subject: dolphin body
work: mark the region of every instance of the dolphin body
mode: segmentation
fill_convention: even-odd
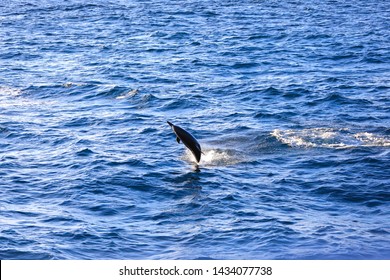
[[[202,150],[201,152],[201,147],[197,140],[190,133],[178,126],[173,125],[171,122],[167,121],[167,122],[171,127],[176,136],[176,139],[179,144],[181,140],[185,146],[190,150],[195,157],[196,161],[199,163],[201,156]]]

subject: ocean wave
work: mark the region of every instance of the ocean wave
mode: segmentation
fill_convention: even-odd
[[[373,103],[370,100],[362,98],[357,98],[347,97],[342,94],[338,93],[332,93],[322,98],[317,99],[309,102],[308,103],[309,106],[325,104],[332,104],[332,103],[340,105],[359,105],[363,106],[364,105],[369,105]]]

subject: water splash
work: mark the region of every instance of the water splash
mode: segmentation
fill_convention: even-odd
[[[203,149],[203,153],[199,165],[204,166],[224,166],[233,165],[245,161],[245,156],[237,151],[232,149],[207,148]],[[188,162],[196,163],[195,159],[191,152],[187,150],[185,154],[183,155],[183,159]]]

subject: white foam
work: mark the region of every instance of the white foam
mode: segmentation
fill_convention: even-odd
[[[365,132],[359,133],[352,133],[349,129],[345,128],[338,129],[332,128],[309,128],[311,129],[293,130],[282,130],[276,129],[270,134],[273,136],[279,141],[292,147],[303,147],[307,148],[314,147],[337,148],[348,148],[362,146],[381,146],[386,147],[390,146],[390,138],[385,136],[376,135],[372,133]]]
[[[83,83],[79,83],[67,82],[61,85],[64,86],[62,87],[68,88],[75,87],[86,86],[89,84]]]
[[[0,86],[0,95],[7,96],[20,96],[22,94],[22,90],[21,89],[5,86]]]
[[[354,137],[358,140],[362,142],[366,146],[379,146],[390,147],[390,138],[388,137],[379,136],[372,133],[364,132],[362,133],[358,133],[354,134]]]

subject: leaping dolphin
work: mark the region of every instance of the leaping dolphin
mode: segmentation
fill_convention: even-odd
[[[191,134],[180,127],[178,126],[173,125],[171,122],[167,121],[167,122],[171,127],[176,136],[176,139],[179,144],[181,140],[185,146],[190,150],[195,157],[197,162],[199,163],[201,156],[202,150],[201,152],[201,147],[197,140]]]

